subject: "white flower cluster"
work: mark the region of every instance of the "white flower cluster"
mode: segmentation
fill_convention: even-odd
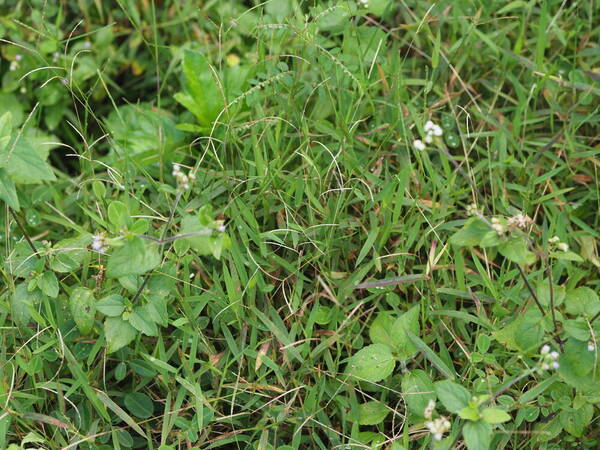
[[[419,139],[413,140],[413,145],[415,149],[421,151],[426,149],[426,143],[429,144],[433,142],[434,135],[439,137],[443,135],[443,129],[438,125],[429,120],[425,123],[424,128],[426,135],[424,139],[425,143]]]
[[[434,400],[429,400],[428,404],[425,409],[423,415],[427,420],[425,423],[425,425],[433,436],[434,440],[441,441],[444,433],[446,433],[450,429],[451,425],[447,418],[443,416],[432,420],[433,411],[434,412],[436,404]]]
[[[495,217],[494,216],[491,220],[492,225],[491,226],[494,231],[499,235],[501,235],[505,233],[506,232],[506,228],[501,222],[499,218]]]
[[[105,250],[108,243],[104,234],[105,233],[99,233],[93,236],[93,240],[91,245],[92,249],[100,253],[105,253]]]
[[[10,71],[14,71],[18,69],[19,67],[19,61],[23,60],[22,59],[22,55],[18,54],[15,55],[15,60],[10,63],[9,69]]]
[[[511,226],[523,229],[525,229],[533,222],[531,218],[528,216],[521,213],[519,213],[514,216],[509,218],[508,221],[508,225]]]
[[[367,8],[369,7],[369,0],[358,0],[358,2],[362,7]]]
[[[558,362],[559,353],[555,351],[551,351],[550,346],[546,344],[541,348],[540,355],[541,356],[540,363],[540,367],[543,372],[551,368],[555,369],[559,369],[560,366]]]
[[[190,171],[187,175],[182,172],[179,164],[174,163],[173,166],[172,175],[175,176],[179,188],[186,190],[190,188],[190,182],[195,179],[195,174]]]
[[[561,251],[566,252],[569,250],[569,246],[566,242],[561,242],[559,237],[558,236],[554,236],[548,240],[549,244],[556,247],[557,249]]]
[[[472,203],[467,206],[466,211],[467,215],[472,216],[481,214],[481,211],[480,211],[475,203]]]

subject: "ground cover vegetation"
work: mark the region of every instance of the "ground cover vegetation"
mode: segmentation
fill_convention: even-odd
[[[599,185],[600,13],[594,1],[352,1],[5,0],[0,6],[0,252],[0,448],[81,449],[177,448],[288,449],[373,448],[389,449],[594,448],[600,447],[599,284]]]

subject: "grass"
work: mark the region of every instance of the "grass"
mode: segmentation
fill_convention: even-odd
[[[16,131],[34,142],[53,142],[48,161],[56,179],[30,184],[25,173],[15,175],[20,209],[13,217],[4,199],[0,304],[0,448],[390,448],[490,448],[597,448],[598,396],[596,371],[597,351],[584,369],[570,343],[597,341],[596,299],[587,291],[582,311],[574,307],[575,289],[598,290],[598,120],[598,14],[591,2],[394,2],[383,14],[373,0],[367,10],[350,2],[171,2],[17,2],[15,10],[3,10],[2,114],[10,110]],[[507,251],[491,247],[453,245],[449,238],[464,226],[472,202],[487,219],[524,213],[533,220],[522,237],[539,258],[532,264],[516,264]],[[486,405],[507,412],[511,418],[493,426],[452,410],[438,382],[450,378]],[[105,311],[80,312],[87,291],[95,302],[114,294],[122,297],[133,338],[115,352],[107,351],[126,331],[110,338]],[[349,368],[359,351],[393,341],[394,359],[389,375],[355,376]],[[230,245],[215,238],[185,238],[184,218],[197,215],[210,215],[203,227],[214,229],[224,221]],[[159,245],[143,239],[148,255],[116,264],[116,254],[134,233],[165,241]],[[442,441],[434,441],[423,414],[429,398],[437,398],[436,414],[452,422]],[[181,91],[195,95],[192,77],[199,77],[208,116],[206,123],[173,95]],[[536,371],[542,345],[548,343],[562,354],[559,371]],[[572,260],[548,258],[546,241],[556,234],[576,256]],[[413,140],[424,139],[427,120],[443,125],[444,133],[423,151],[414,150]],[[170,166],[174,161],[197,176],[188,190],[178,190]],[[106,255],[91,250],[92,235],[103,231],[112,240]],[[401,327],[394,321],[416,305],[417,319]],[[187,49],[206,56],[186,72]],[[141,273],[135,270],[155,257],[159,260]],[[110,277],[110,270],[120,270],[124,277]]]

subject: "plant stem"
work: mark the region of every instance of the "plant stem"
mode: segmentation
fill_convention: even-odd
[[[27,232],[24,227],[21,223],[18,217],[13,209],[9,207],[9,210],[18,227],[22,233],[29,245],[33,251],[33,254],[39,259],[41,259],[41,257],[38,252],[38,251],[31,240]]]
[[[171,210],[169,218],[161,236],[160,243],[160,250],[161,258],[163,253],[164,249],[166,235],[171,225],[173,219],[183,191],[178,190],[175,201]],[[141,294],[154,270],[152,270],[146,274],[141,285],[132,299],[132,303],[136,301]]]
[[[523,279],[526,286],[534,300],[543,317],[545,316],[545,312],[536,294],[528,280],[522,268],[519,264],[516,264],[521,276]],[[555,333],[553,337],[561,349],[562,351],[563,347],[562,341],[558,335],[558,332],[556,322],[554,324],[554,331]]]

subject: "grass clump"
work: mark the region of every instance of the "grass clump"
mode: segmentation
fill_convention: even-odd
[[[0,7],[2,47],[0,109],[1,288],[0,293],[0,449],[225,448],[287,449],[314,448],[450,449],[598,447],[600,301],[598,297],[598,140],[599,56],[593,45],[600,29],[592,2],[395,2],[387,0],[324,2],[285,0],[261,3],[236,1],[44,2],[31,0]]]

